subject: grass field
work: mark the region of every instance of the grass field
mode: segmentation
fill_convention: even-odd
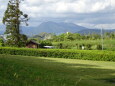
[[[37,57],[19,56],[1,55],[0,56],[0,86],[115,86],[115,62],[94,61],[80,60],[70,59],[52,58]]]

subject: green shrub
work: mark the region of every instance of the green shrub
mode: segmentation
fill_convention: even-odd
[[[63,48],[63,44],[61,43],[58,44],[59,49],[62,49]]]
[[[32,56],[38,56],[42,57],[41,56],[45,57],[49,57],[62,58],[78,59],[91,60],[106,61],[115,61],[115,55],[114,51],[107,51],[91,50],[83,50],[67,49],[35,49],[19,48],[0,48],[0,54],[4,54],[17,55]]]
[[[64,43],[59,43],[56,45],[54,46],[57,46],[58,49],[70,49],[74,47],[75,46],[70,44]]]
[[[102,50],[102,45],[98,44],[97,46],[97,50]]]
[[[4,46],[4,42],[3,39],[0,39],[0,46]]]
[[[86,50],[91,50],[92,45],[90,44],[86,44],[85,47],[86,45]]]
[[[43,48],[45,47],[43,46],[52,46],[52,43],[49,41],[40,41],[40,47]]]

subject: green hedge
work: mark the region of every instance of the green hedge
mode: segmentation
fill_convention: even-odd
[[[0,50],[0,54],[4,54],[17,55],[32,56],[48,57],[63,58],[78,59],[92,60],[105,61],[115,61],[115,52],[113,51],[107,51],[91,50],[83,50],[67,49],[35,49],[19,48],[7,48],[1,47]]]

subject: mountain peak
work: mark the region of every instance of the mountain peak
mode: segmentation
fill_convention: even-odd
[[[43,32],[52,33],[57,33],[55,34],[63,33],[68,32],[66,31],[74,33],[84,29],[89,29],[75,24],[73,23],[57,22],[49,21],[48,21],[46,22],[41,23],[41,24],[30,31],[31,33],[38,34]],[[23,32],[25,32],[24,30]],[[29,32],[28,30],[27,32]],[[30,29],[29,28],[29,30],[30,30]]]

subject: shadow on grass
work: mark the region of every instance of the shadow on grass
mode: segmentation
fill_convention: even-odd
[[[59,70],[56,72],[60,73],[58,72],[62,73],[61,72],[68,75],[69,74],[72,76],[76,76],[80,78],[82,77],[84,79],[86,78],[87,79],[101,80],[100,81],[102,80],[108,83],[115,84],[115,78],[113,77],[115,77],[114,73],[115,75],[115,71],[114,69],[112,70],[113,69],[100,68],[100,66],[98,65],[93,65],[85,64],[79,63],[81,64],[75,63],[70,63],[58,62],[55,60],[43,59],[39,59],[46,64],[45,67],[51,68],[50,70],[52,71],[52,68],[55,72],[55,70]],[[53,69],[52,67],[53,64]]]
[[[2,78],[6,80],[6,81],[9,80],[9,82],[13,82],[11,80],[15,80],[15,85],[10,85],[15,86],[19,86],[17,85],[16,84],[20,83],[23,81],[31,85],[27,85],[28,86],[38,86],[36,85],[43,86],[78,86],[78,81],[79,82],[82,84],[84,83],[84,85],[81,85],[79,86],[90,86],[92,85],[85,85],[91,83],[93,84],[95,82],[101,85],[98,85],[99,86],[113,86],[114,82],[115,83],[114,79],[115,75],[113,75],[115,72],[115,70],[109,69],[103,69],[98,67],[100,66],[94,65],[85,64],[79,63],[81,64],[76,63],[72,63],[58,62],[55,60],[48,59],[42,58],[31,57],[15,56],[4,56],[3,59],[0,55],[0,69],[5,69],[0,71],[2,74],[1,73],[0,76],[0,81],[2,75]],[[17,73],[20,76],[16,76]],[[97,86],[96,84],[92,86]],[[19,78],[15,79],[17,77]],[[23,86],[25,85],[23,82],[24,85],[21,86]],[[77,82],[77,85],[74,84],[76,84]],[[102,85],[105,84],[107,85]],[[15,76],[15,78],[13,77]],[[18,84],[20,85],[22,84]],[[4,73],[4,76],[3,74]],[[41,82],[38,82],[39,81]]]

